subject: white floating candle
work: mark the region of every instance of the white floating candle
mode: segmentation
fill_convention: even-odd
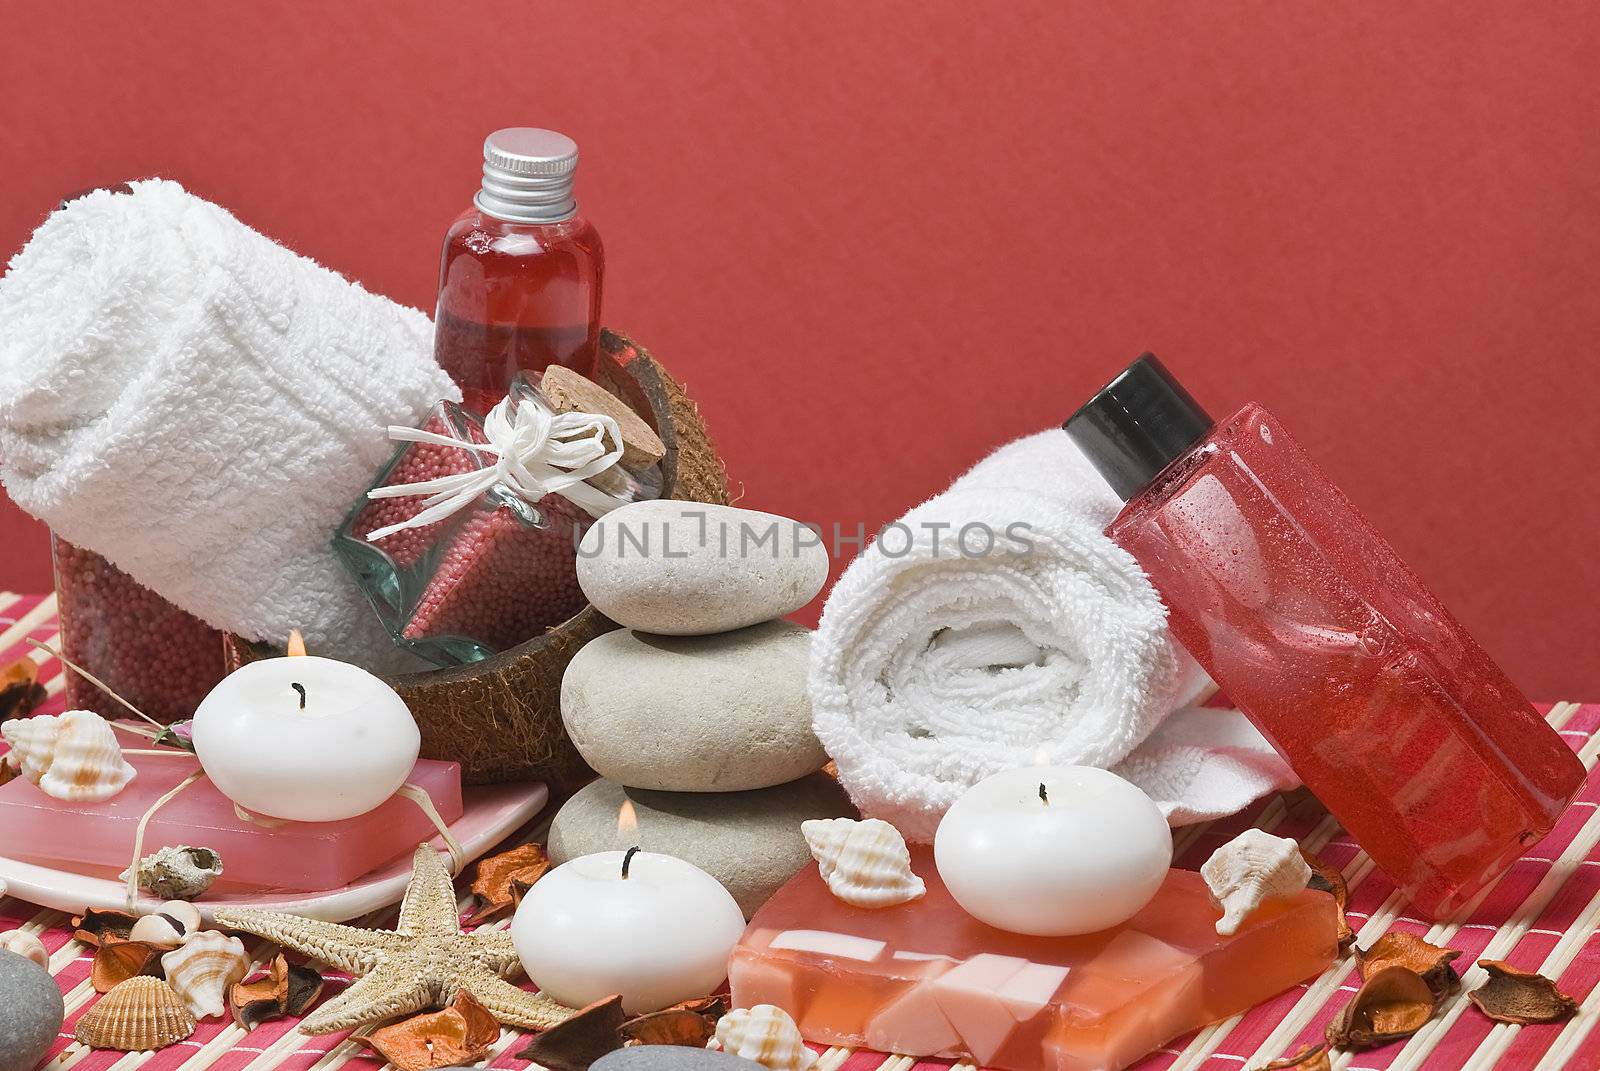
[[[245,665],[221,681],[200,704],[193,721],[193,745],[206,773],[225,796],[248,810],[275,818],[308,822],[338,821],[366,814],[388,800],[406,781],[418,759],[421,735],[404,701],[378,677],[356,666],[326,658],[302,655],[267,659]]]
[[[1172,854],[1171,832],[1157,805],[1140,789],[1112,773],[1091,767],[1057,766],[1004,771],[975,784],[947,811],[935,835],[935,860],[940,875],[955,900],[972,916],[999,929],[1031,935],[1060,936],[1095,932],[1126,921],[1150,901],[1166,877]]]
[[[554,1000],[578,1008],[615,994],[621,995],[625,1011],[640,1015],[713,992],[726,977],[728,957],[744,931],[745,919],[730,893],[706,872],[678,858],[635,850],[631,853],[612,851],[580,857],[550,871],[527,892],[517,910],[510,931],[528,977]]]

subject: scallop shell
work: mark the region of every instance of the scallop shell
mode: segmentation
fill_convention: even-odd
[[[198,1019],[223,1015],[226,1010],[227,992],[233,984],[243,980],[249,969],[250,960],[241,941],[217,931],[200,931],[189,936],[180,947],[162,956],[161,961],[168,985],[181,997],[189,1013]]]
[[[78,1019],[75,1032],[76,1040],[92,1048],[125,1051],[145,1051],[158,1049],[189,1037],[195,1030],[196,1022],[177,993],[166,982],[153,977],[141,976],[126,980],[113,988]]]
[[[179,845],[164,848],[141,859],[137,869],[138,884],[140,888],[172,901],[191,900],[204,894],[225,869],[220,854],[208,848]],[[129,875],[125,869],[120,876],[125,882]]]
[[[202,929],[203,922],[199,909],[192,904],[181,900],[172,900],[161,904],[154,911],[139,918],[133,925],[129,934],[129,940],[140,941],[159,948],[174,949],[183,943],[186,937]]]
[[[918,899],[926,893],[925,883],[912,872],[909,853],[903,837],[895,827],[880,819],[855,820],[837,818],[803,821],[801,829],[829,889],[837,898],[851,905],[866,908],[882,908]]]
[[[11,765],[20,768],[21,775],[53,798],[76,802],[101,802],[118,794],[137,774],[125,759],[114,731],[105,719],[90,710],[71,710],[59,715],[11,721],[0,725],[0,733],[14,748],[7,758]]]
[[[707,1045],[759,1063],[772,1071],[807,1071],[817,1060],[816,1054],[806,1047],[794,1021],[787,1012],[773,1005],[764,1004],[731,1011],[718,1020],[715,1039]]]
[[[1215,903],[1224,913],[1216,925],[1216,933],[1226,936],[1234,934],[1247,917],[1268,900],[1292,896],[1306,887],[1313,874],[1294,840],[1274,836],[1258,829],[1249,829],[1215,851],[1200,869]]]
[[[42,942],[35,934],[15,929],[0,933],[0,949],[20,955],[31,960],[40,966],[48,969],[49,961],[49,954]]]

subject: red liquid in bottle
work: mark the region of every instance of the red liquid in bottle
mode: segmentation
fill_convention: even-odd
[[[1457,911],[1550,830],[1585,782],[1586,769],[1510,680],[1281,426],[1259,406],[1249,404],[1205,435],[1128,501],[1106,532],[1137,558],[1169,608],[1173,632],[1382,870],[1395,879],[1419,909],[1438,917]]]
[[[557,363],[591,378],[595,375],[604,253],[598,232],[581,215],[553,224],[517,224],[495,219],[474,208],[461,216],[447,232],[442,258],[436,325],[435,357],[463,391],[465,407],[481,414],[505,396],[513,377],[520,371],[539,372]]]
[[[530,372],[534,383],[550,365],[562,365],[593,379],[596,371],[604,257],[599,233],[579,212],[573,194],[578,147],[568,136],[534,127],[495,130],[484,142],[483,182],[471,208],[455,220],[444,238],[436,319],[435,358],[463,390],[465,408],[482,416],[505,397],[517,372]]]

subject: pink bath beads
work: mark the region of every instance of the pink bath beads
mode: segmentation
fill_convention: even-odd
[[[416,443],[400,451],[378,482],[385,485],[414,484],[472,470],[476,466],[471,455],[463,450],[427,443]],[[363,540],[372,532],[410,519],[423,510],[423,498],[413,497],[364,501],[349,522],[350,534]],[[415,564],[428,549],[444,522],[436,522],[423,527],[404,529],[382,538],[375,544],[399,566]],[[424,426],[424,430],[442,434],[447,431],[447,415],[437,412]],[[471,432],[471,424],[462,424],[462,432]],[[481,442],[481,434],[474,439]]]
[[[150,591],[99,555],[54,536],[53,551],[61,635],[60,642],[63,655],[98,678],[139,709],[162,723],[190,718],[198,704],[225,673],[222,633]],[[65,678],[66,707],[92,710],[106,717],[123,717],[128,711],[103,690],[70,671]]]
[[[524,377],[517,378],[510,396],[484,418],[445,402],[419,430],[390,433],[407,441],[335,538],[335,547],[397,642],[439,666],[469,663],[536,637],[570,619],[586,605],[576,574],[577,544],[597,516],[622,503],[653,495],[659,480],[623,469],[619,423],[608,415],[558,410]],[[423,484],[414,494],[403,489]]]

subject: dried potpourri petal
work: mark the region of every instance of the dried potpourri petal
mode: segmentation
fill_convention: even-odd
[[[321,973],[308,965],[298,964],[290,964],[288,968],[288,991],[284,1007],[285,1015],[297,1017],[302,1016],[319,1000],[325,986],[325,980]]]
[[[324,985],[321,974],[306,965],[290,965],[282,953],[274,959],[267,974],[255,979],[237,983],[230,988],[229,1005],[236,1023],[247,1031],[263,1023],[287,1016],[302,1016],[320,996]]]
[[[96,992],[105,993],[122,982],[141,975],[161,976],[160,958],[165,949],[148,942],[127,940],[108,933],[102,936],[95,955],[91,972],[91,982]]]
[[[98,947],[107,934],[126,940],[137,920],[135,916],[126,912],[91,908],[71,920],[76,940],[91,947]]]
[[[0,669],[0,721],[25,716],[46,699],[46,690],[37,681],[38,665],[31,657],[23,657]]]
[[[486,1057],[500,1033],[499,1022],[467,991],[462,988],[451,1006],[442,1011],[417,1015],[377,1030],[361,1040],[378,1052],[400,1071],[424,1071],[473,1063]]]
[[[539,1034],[517,1057],[539,1064],[550,1071],[586,1071],[595,1060],[623,1046],[621,1030],[625,1017],[620,996],[612,996],[588,1006],[569,1019]]]
[[[480,860],[470,889],[478,905],[468,920],[468,924],[478,924],[520,903],[520,896],[550,868],[550,861],[543,847],[536,844],[525,844],[508,851]]]
[[[1403,966],[1415,971],[1427,982],[1436,1002],[1457,988],[1460,980],[1452,964],[1462,953],[1458,950],[1432,944],[1421,937],[1406,931],[1392,931],[1383,935],[1367,950],[1356,949],[1357,964],[1362,978],[1367,979],[1388,966]]]
[[[1256,1071],[1331,1071],[1331,1064],[1326,1042],[1307,1045],[1291,1056],[1281,1058],[1261,1067]]]
[[[722,998],[713,996],[680,1003],[669,1008],[635,1017],[623,1023],[619,1030],[626,1041],[649,1045],[674,1045],[704,1048],[709,1040],[714,1036],[716,1023],[726,1011],[726,1005]]]
[[[1428,1022],[1436,1007],[1433,994],[1426,981],[1413,970],[1402,966],[1390,966],[1374,973],[1328,1026],[1326,1036],[1328,1044],[1333,1047],[1360,1050],[1374,1047],[1410,1036]]]
[[[258,979],[236,983],[229,989],[228,1004],[235,1023],[247,1032],[262,1024],[282,1017],[284,1004],[287,996],[287,981],[286,970],[280,975],[275,964],[283,960],[281,955],[274,964],[274,972]]]
[[[1345,950],[1355,943],[1355,934],[1347,920],[1348,887],[1341,869],[1328,863],[1302,847],[1300,851],[1302,856],[1313,871],[1313,875],[1308,887],[1328,892],[1333,896],[1339,914],[1338,945],[1341,950]]]
[[[1523,970],[1503,961],[1481,960],[1476,964],[1490,975],[1484,985],[1468,993],[1468,999],[1485,1015],[1496,1022],[1522,1025],[1562,1021],[1571,1017],[1578,1009],[1577,1000],[1559,990],[1554,981],[1538,973]]]

